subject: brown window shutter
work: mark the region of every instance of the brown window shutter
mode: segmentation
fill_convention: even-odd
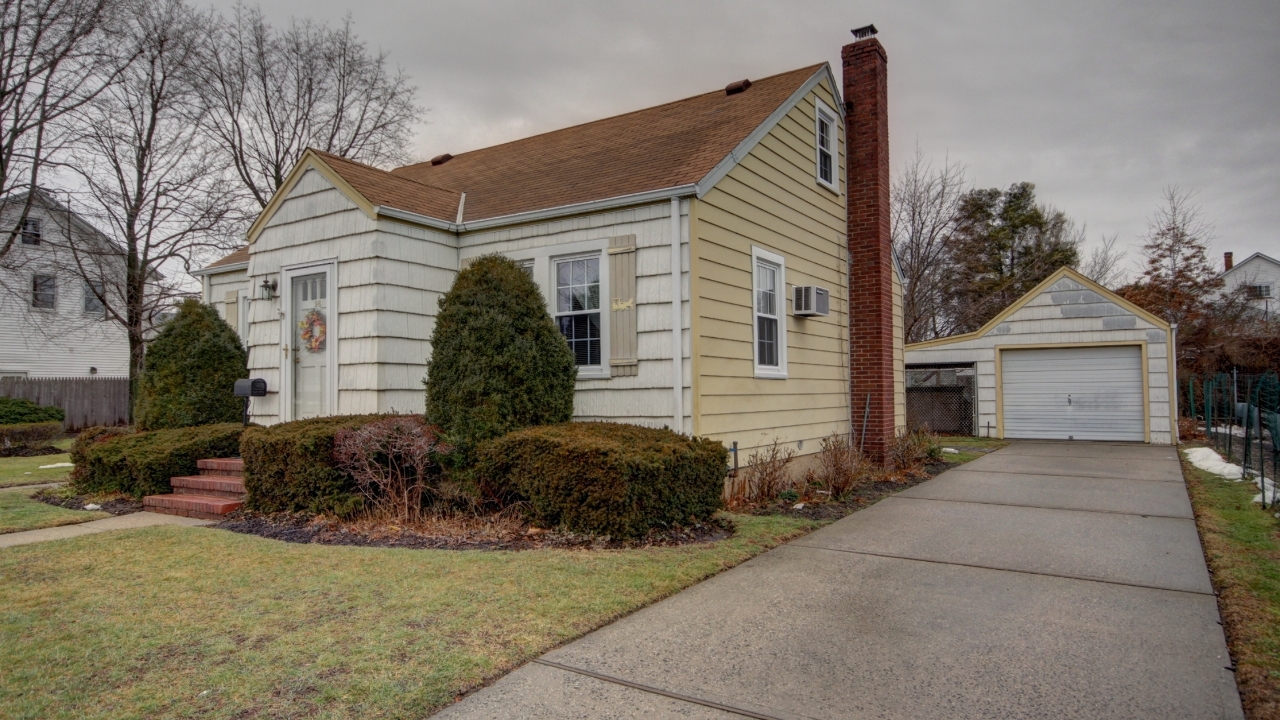
[[[608,250],[611,295],[610,338],[612,376],[633,376],[638,374],[638,354],[636,288],[636,236],[634,234],[610,238],[610,246]]]

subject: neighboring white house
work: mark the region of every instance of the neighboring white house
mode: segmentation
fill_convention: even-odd
[[[102,266],[118,269],[123,276],[123,264],[114,262],[115,247],[108,238],[45,191],[37,190],[20,235],[8,254],[0,262],[0,377],[128,376],[129,348],[126,333],[118,323],[107,320],[102,299],[122,283],[99,283],[96,292],[77,270],[70,243],[75,241],[82,254]],[[25,194],[7,199],[0,208],[3,228],[14,227],[27,198]]]
[[[975,332],[906,346],[907,371],[930,368],[971,370],[977,377],[977,435],[1002,438],[1129,441],[1170,444],[1176,441],[1173,402],[1175,377],[1170,359],[1176,337],[1167,322],[1127,301],[1075,271],[1063,267]]]
[[[1224,271],[1221,276],[1225,282],[1223,293],[1230,292],[1243,285],[1246,289],[1246,294],[1251,305],[1261,312],[1265,318],[1270,319],[1274,317],[1280,292],[1280,261],[1259,252],[1239,263],[1233,263],[1233,254],[1227,251],[1224,255]]]
[[[480,256],[499,252],[525,266],[548,300],[548,308],[575,352],[579,372],[574,414],[577,420],[607,419],[675,429],[739,444],[744,451],[778,439],[809,455],[828,434],[850,432],[850,214],[846,201],[846,104],[829,66],[821,64],[640,111],[485,149],[386,171],[308,150],[248,234],[248,247],[201,270],[205,301],[217,306],[247,342],[251,375],[267,379],[269,395],[253,402],[253,420],[266,424],[321,415],[424,410],[424,374],[438,302],[461,269]],[[861,294],[893,323],[880,376],[888,380],[889,432],[906,425],[902,398],[900,284],[894,281],[887,236],[868,252],[882,286]],[[866,62],[884,64],[878,42]],[[868,393],[856,389],[860,414]],[[887,116],[863,119],[887,125]]]

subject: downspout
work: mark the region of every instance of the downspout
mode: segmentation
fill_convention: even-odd
[[[670,201],[671,211],[671,252],[672,310],[673,374],[673,422],[672,429],[678,433],[683,433],[683,368],[682,335],[682,281],[680,197],[672,197]]]
[[[1171,346],[1169,363],[1173,389],[1171,401],[1172,410],[1171,425],[1173,445],[1180,445],[1179,419],[1180,417],[1179,398],[1180,383],[1177,377],[1177,338],[1178,324],[1173,322],[1170,326],[1171,332]]]

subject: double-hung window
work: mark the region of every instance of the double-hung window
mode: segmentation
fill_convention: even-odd
[[[596,256],[555,260],[556,301],[556,323],[569,344],[578,367],[598,367],[602,365],[602,343],[600,297],[600,258]]]
[[[55,276],[38,274],[33,276],[32,285],[31,307],[38,309],[56,309],[56,281]]]
[[[833,191],[837,190],[837,186],[835,174],[837,170],[836,155],[837,140],[836,135],[837,127],[834,113],[823,103],[819,99],[815,104],[816,116],[816,175],[818,182]]]
[[[753,332],[755,377],[785,378],[787,373],[786,354],[786,304],[785,265],[782,256],[757,248],[753,248]]]
[[[84,289],[84,301],[83,306],[85,314],[100,317],[105,315],[105,306],[103,299],[105,296],[105,284],[101,281],[94,281],[86,281]]]
[[[36,246],[40,245],[42,240],[42,226],[40,218],[27,217],[22,220],[20,235],[22,245]]]

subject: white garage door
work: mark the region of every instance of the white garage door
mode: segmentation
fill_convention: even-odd
[[[1143,377],[1140,348],[1136,346],[1106,346],[1081,348],[1001,350],[1001,376],[1003,387],[1003,412],[1005,437],[1020,439],[1054,439],[1144,441]]]

